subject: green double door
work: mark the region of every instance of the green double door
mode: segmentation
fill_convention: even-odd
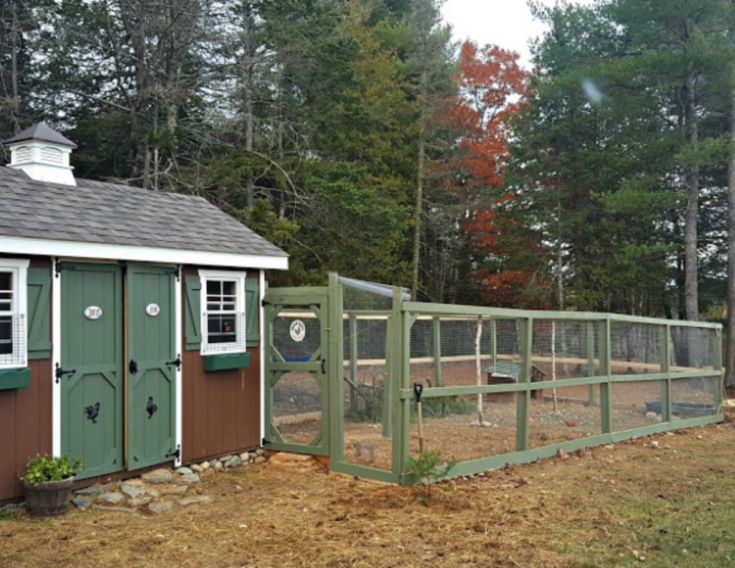
[[[171,460],[175,450],[175,393],[177,362],[175,347],[175,270],[165,267],[130,265],[124,269],[118,265],[62,263],[60,272],[61,284],[61,362],[55,373],[61,385],[61,452],[83,459],[84,470],[78,477],[90,477],[127,469],[132,470]]]

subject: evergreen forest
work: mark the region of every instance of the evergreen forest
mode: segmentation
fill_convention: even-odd
[[[533,64],[522,67],[518,55],[495,45],[458,44],[441,18],[441,0],[3,0],[0,4],[0,139],[43,119],[79,145],[71,157],[78,177],[115,181],[157,190],[201,195],[290,253],[290,271],[268,275],[271,285],[323,284],[327,271],[409,288],[414,298],[429,301],[534,308],[598,311],[725,322],[735,305],[735,256],[735,7],[730,0],[601,0],[591,5],[529,3],[548,30],[532,42]],[[727,361],[735,363],[735,350],[728,350]]]

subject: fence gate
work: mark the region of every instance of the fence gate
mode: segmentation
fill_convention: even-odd
[[[327,373],[328,351],[327,288],[278,288],[267,290],[264,303],[266,341],[265,366],[266,404],[266,446],[270,449],[318,455],[328,455],[328,423],[329,418]]]

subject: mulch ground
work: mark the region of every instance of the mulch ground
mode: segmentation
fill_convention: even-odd
[[[734,477],[735,428],[724,424],[654,436],[498,471],[469,479],[460,479],[433,487],[428,499],[423,488],[385,485],[326,472],[318,467],[281,468],[267,464],[208,475],[195,491],[212,496],[213,501],[155,516],[95,511],[73,511],[61,519],[33,520],[23,513],[7,514],[0,521],[0,566],[17,567],[56,566],[101,567],[105,566],[258,567],[363,567],[377,568],[422,566],[451,567],[558,567],[607,566],[660,565],[705,566],[718,564],[668,564],[666,543],[647,549],[640,535],[650,521],[632,516],[619,504],[621,495],[637,495],[636,500],[658,502],[676,487],[695,499],[701,494],[704,508],[717,506],[710,494],[716,492],[722,502],[732,502],[735,495],[731,482]],[[687,538],[668,533],[660,538]],[[694,546],[671,541],[680,548]]]

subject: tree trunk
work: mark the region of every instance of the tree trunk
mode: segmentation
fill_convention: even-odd
[[[253,108],[252,91],[251,87],[252,83],[252,73],[250,68],[247,73],[245,90],[246,92],[245,109],[246,113],[245,138],[245,147],[249,157],[252,157],[252,153],[254,141],[254,119]],[[246,173],[246,204],[248,208],[252,208],[253,204],[255,180],[252,165]]]
[[[558,233],[557,256],[557,301],[559,311],[564,309],[564,293],[563,270],[563,249],[561,231],[561,217],[562,213],[561,200],[559,200],[557,207],[557,227]]]
[[[732,145],[728,173],[728,243],[727,256],[728,260],[727,275],[727,314],[725,358],[724,362],[725,370],[725,387],[728,394],[732,395],[735,391],[735,146]],[[730,134],[733,144],[735,144],[735,65],[733,65],[731,71],[733,83],[731,95]]]
[[[11,2],[12,15],[11,62],[12,104],[10,105],[11,113],[11,119],[17,131],[19,124],[18,118],[20,113],[20,101],[18,77],[19,73],[18,65],[19,33],[19,24],[17,14],[17,6],[15,2]]]
[[[417,298],[419,284],[420,259],[422,228],[423,198],[423,184],[425,165],[425,108],[427,103],[426,92],[427,73],[424,71],[421,77],[421,94],[419,98],[420,109],[419,126],[418,155],[417,180],[414,221],[414,235],[413,250],[411,297],[414,302]]]
[[[699,179],[699,164],[687,166],[686,178],[687,182],[687,203],[685,215],[685,233],[684,237],[685,249],[685,299],[686,319],[694,321],[700,320],[698,300],[698,262],[697,239],[698,207]],[[688,143],[693,146],[699,143],[698,130],[698,120],[695,107],[693,78],[689,78],[685,87],[685,124],[688,136]]]

